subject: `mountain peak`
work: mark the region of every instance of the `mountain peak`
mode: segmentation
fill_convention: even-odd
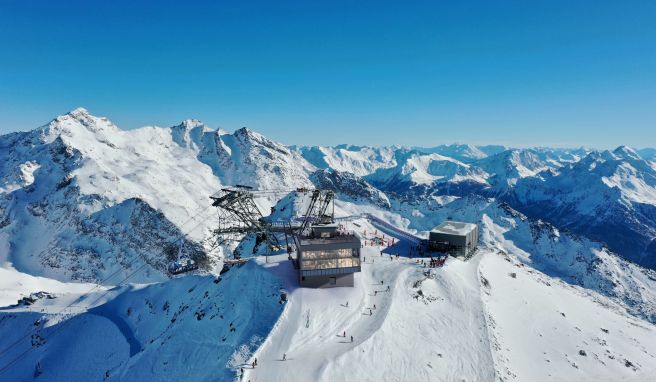
[[[254,131],[252,129],[248,129],[250,128],[244,126],[238,129],[234,132],[234,135],[241,135],[248,136],[253,135]]]
[[[59,116],[55,118],[53,122],[57,122],[72,121],[70,120],[76,121],[86,126],[91,123],[93,117],[88,111],[88,110],[82,107],[78,107],[70,111],[63,115],[59,115]]]
[[[196,128],[201,127],[205,128],[206,126],[204,123],[197,119],[185,119],[179,125],[172,127],[174,128],[186,130],[188,131]]]
[[[624,159],[632,159],[637,160],[642,159],[636,151],[628,146],[623,145],[618,147],[613,151],[613,154],[620,157]]]
[[[262,135],[247,127],[242,127],[234,132],[234,136],[242,139],[246,141],[251,141],[253,140],[259,142],[269,142],[270,140]]]
[[[82,107],[78,107],[68,112],[67,114],[74,117],[83,116],[90,116],[90,114],[86,108]]]
[[[59,116],[56,120],[65,119],[71,119],[78,122],[86,127],[93,125],[98,125],[99,120],[103,120],[105,122],[110,122],[104,118],[94,117],[87,109],[82,107],[78,107],[70,111],[63,116]],[[111,125],[111,123],[108,124]]]
[[[56,117],[46,125],[38,129],[41,133],[46,141],[62,134],[67,136],[71,136],[86,131],[93,133],[104,132],[114,132],[120,130],[110,121],[104,117],[97,117],[90,114],[87,109],[79,107]]]

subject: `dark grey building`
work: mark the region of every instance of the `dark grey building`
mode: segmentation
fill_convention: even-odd
[[[354,272],[361,272],[360,257],[361,242],[357,236],[339,231],[336,224],[314,225],[309,235],[305,236],[294,236],[298,257],[299,277],[301,286],[318,288],[347,286],[352,287],[354,283]]]
[[[434,228],[429,234],[429,249],[450,254],[449,255],[466,257],[470,255],[475,251],[478,244],[479,230],[477,224],[451,221],[446,221]]]

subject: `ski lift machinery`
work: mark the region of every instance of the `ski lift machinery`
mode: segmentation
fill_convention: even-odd
[[[213,201],[212,205],[219,209],[219,227],[214,230],[215,235],[223,240],[216,240],[220,245],[228,241],[237,241],[237,236],[242,236],[248,233],[255,233],[263,236],[270,251],[277,251],[282,247],[274,232],[284,232],[287,252],[291,255],[292,249],[288,237],[296,233],[300,234],[307,233],[312,224],[334,222],[334,192],[330,190],[323,190],[304,188],[297,188],[293,190],[254,190],[251,186],[237,185],[233,187],[224,188],[210,197]],[[273,228],[273,224],[263,216],[254,201],[254,197],[281,194],[293,192],[303,195],[310,194],[310,199],[307,208],[300,225],[292,225],[291,221],[283,222],[281,227]],[[172,275],[177,275],[199,269],[198,265],[184,250],[184,239],[180,239],[176,260],[172,261],[168,264],[168,272]],[[328,210],[332,203],[332,212]]]
[[[212,205],[219,209],[219,227],[213,231],[217,236],[225,238],[220,242],[232,241],[235,235],[242,236],[249,233],[257,234],[264,238],[270,251],[274,252],[284,248],[279,241],[275,233],[284,233],[287,251],[291,253],[291,247],[287,237],[293,234],[307,232],[312,224],[334,222],[334,192],[330,190],[311,189],[303,187],[290,190],[256,190],[249,186],[235,185],[237,186],[224,188],[210,197],[213,201]],[[292,221],[276,222],[276,224],[263,216],[254,201],[255,197],[293,193],[304,195],[309,194],[310,198],[308,206],[300,224],[292,225]],[[332,211],[328,210],[332,203]]]

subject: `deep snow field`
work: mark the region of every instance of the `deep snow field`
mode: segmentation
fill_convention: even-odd
[[[245,370],[244,380],[259,381],[285,380],[442,381],[482,381],[503,380],[536,381],[588,380],[592,381],[649,380],[656,374],[656,326],[634,318],[605,298],[550,278],[521,264],[505,254],[483,249],[469,261],[450,258],[443,268],[424,268],[413,259],[406,258],[392,259],[378,248],[366,247],[362,253],[366,260],[361,274],[356,275],[356,287],[327,290],[293,289],[285,310],[263,345],[253,356],[258,358],[258,368]],[[261,264],[266,268],[288,280],[292,279],[292,269],[278,264]]]
[[[244,127],[230,134],[190,119],[170,128],[148,127],[126,131],[80,107],[34,130],[0,136],[0,381],[333,381],[655,381],[656,377],[656,167],[653,156],[622,146],[613,151],[457,145],[424,148],[339,146],[333,147],[287,147]],[[269,193],[254,199],[260,210],[274,220],[292,219],[305,211],[306,196],[293,191],[300,187],[335,190],[335,218],[365,239],[362,272],[355,275],[355,288],[299,289],[296,273],[285,255],[265,256],[253,236],[219,244],[213,232],[220,220],[208,197],[225,185],[245,184]],[[409,244],[438,224],[451,219],[479,224],[479,251],[469,260],[449,258],[443,267],[431,269],[406,256]],[[180,241],[186,250],[207,254],[204,269],[170,278],[165,269]],[[221,274],[223,262],[237,247],[250,261]],[[369,246],[374,233],[397,239],[392,247]]]
[[[3,309],[0,327],[3,348],[27,333],[37,333],[32,342],[45,338],[45,345],[34,348],[3,374],[3,380],[19,381],[36,380],[207,380],[294,381],[320,380],[411,381],[575,380],[584,381],[651,380],[656,372],[656,325],[633,317],[609,298],[541,274],[508,254],[484,247],[469,261],[450,258],[442,268],[425,268],[413,258],[390,256],[405,244],[401,240],[396,247],[365,247],[362,254],[365,261],[354,288],[316,289],[299,288],[295,271],[284,255],[259,257],[241,267],[234,267],[217,282],[210,276],[183,276],[167,282],[96,291],[82,301],[76,301],[81,285],[63,284],[59,287],[77,285],[53,300],[41,299],[31,306]],[[370,237],[377,229],[363,219],[347,225]],[[31,347],[27,343],[0,355],[3,363]],[[35,279],[25,282],[25,291],[49,287]],[[281,304],[279,291],[288,291],[288,302]],[[253,370],[249,364],[257,357],[259,365]],[[65,305],[75,304],[58,314]]]

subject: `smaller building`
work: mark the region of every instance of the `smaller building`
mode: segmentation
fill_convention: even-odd
[[[474,253],[478,244],[479,231],[477,224],[451,221],[450,221],[446,221],[434,228],[429,234],[429,248],[432,250],[453,255],[451,256],[467,257]]]
[[[313,225],[309,235],[305,236],[297,235],[293,237],[297,248],[300,285],[306,287],[322,288],[329,287],[354,286],[354,273],[361,271],[360,256],[361,243],[359,238],[352,234],[340,231],[336,224]]]

